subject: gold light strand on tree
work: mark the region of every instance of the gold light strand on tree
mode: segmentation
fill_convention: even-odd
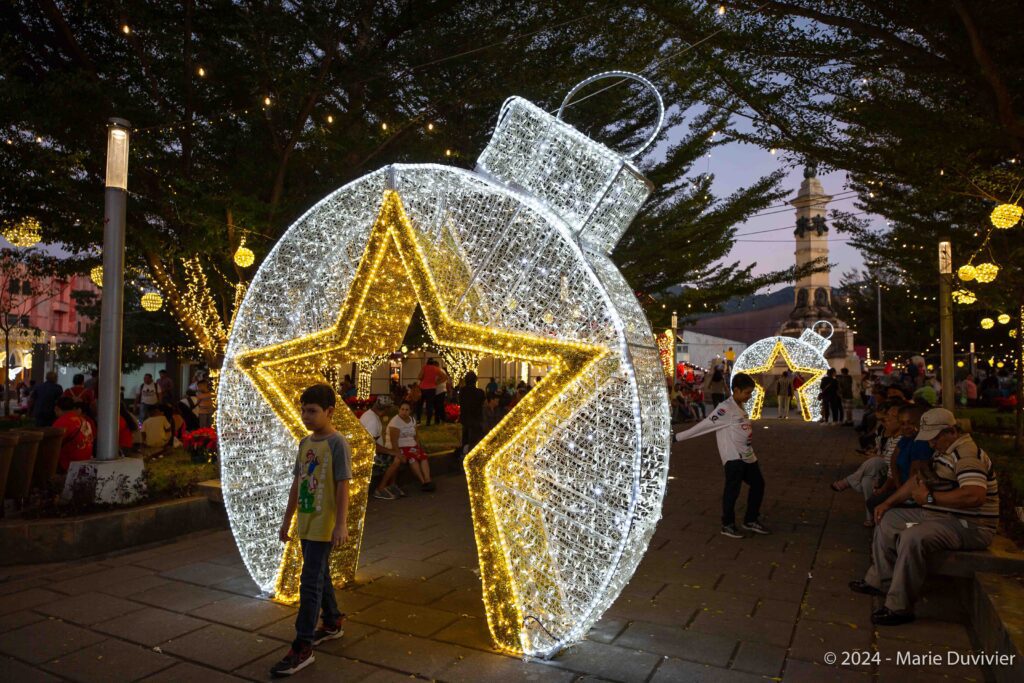
[[[389,357],[389,354],[376,354],[368,358],[360,359],[356,361],[356,378],[357,398],[364,400],[370,398],[372,387],[372,376],[377,367]]]

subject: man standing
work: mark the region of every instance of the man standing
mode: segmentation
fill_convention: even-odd
[[[793,382],[793,378],[789,370],[785,370],[777,381],[778,419],[788,419],[794,389]]]
[[[483,428],[483,418],[485,394],[477,385],[478,379],[475,372],[470,371],[465,374],[463,386],[459,392],[460,420],[462,427],[462,451],[460,460],[477,445],[484,435]]]
[[[161,369],[159,372],[159,378],[157,381],[158,389],[159,387],[162,402],[167,403],[174,403],[174,383],[166,369]]]
[[[850,374],[848,368],[843,367],[837,379],[838,387],[838,392],[841,403],[843,415],[843,425],[853,426],[853,414],[852,410],[853,402],[853,378]]]
[[[942,408],[926,411],[921,418],[917,441],[927,441],[935,451],[928,477],[912,476],[894,493],[875,509],[876,526],[873,542],[873,565],[862,580],[850,582],[849,586],[854,592],[885,596],[885,605],[872,614],[872,623],[885,626],[905,624],[914,620],[913,606],[927,577],[929,554],[943,550],[980,550],[988,547],[997,529],[999,513],[998,483],[991,460],[969,435],[961,432],[952,412]],[[912,497],[920,508],[902,508],[894,507]]]
[[[50,427],[56,419],[55,408],[58,398],[62,396],[63,390],[57,382],[57,372],[50,371],[45,374],[45,382],[35,387],[32,391],[29,398],[30,414],[38,427]]]
[[[146,372],[143,383],[136,392],[136,408],[140,422],[144,422],[150,415],[152,408],[160,403],[160,391],[159,386],[155,383],[151,374]]]

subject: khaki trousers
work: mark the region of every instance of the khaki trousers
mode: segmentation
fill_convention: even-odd
[[[875,528],[873,542],[873,566],[868,569],[864,579],[866,583],[886,593],[885,606],[893,611],[910,613],[928,574],[928,554],[943,550],[980,550],[989,546],[995,531],[951,514],[915,508],[894,508],[887,511],[879,525]]]

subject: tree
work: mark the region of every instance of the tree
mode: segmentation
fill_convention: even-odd
[[[110,115],[126,117],[136,126],[131,142],[128,260],[144,268],[208,364],[217,368],[240,290],[254,270],[236,266],[231,257],[243,239],[260,260],[287,226],[313,203],[347,181],[390,162],[439,161],[469,166],[487,139],[502,101],[515,92],[554,109],[558,97],[581,78],[615,64],[643,71],[676,42],[664,38],[665,25],[639,6],[600,2],[555,3],[503,0],[400,0],[391,3],[255,2],[170,3],[142,0],[113,3],[31,2],[20,0],[0,6],[5,25],[3,97],[0,112],[8,143],[0,145],[0,212],[17,217],[29,208],[42,219],[45,239],[63,241],[73,250],[88,250],[100,241],[101,227],[96,219],[97,192],[103,171],[103,124]],[[772,278],[749,279],[749,267],[711,268],[732,247],[732,226],[778,197],[778,175],[754,181],[748,190],[720,199],[709,191],[713,177],[694,174],[694,164],[712,144],[711,131],[725,128],[729,116],[690,110],[708,88],[703,64],[681,61],[653,74],[670,103],[669,127],[690,126],[663,159],[651,155],[640,164],[662,188],[617,257],[636,288],[663,297],[667,286],[683,282],[700,284],[689,293],[706,307]],[[636,91],[619,89],[573,107],[571,120],[610,145],[635,145],[654,119],[652,101]],[[651,240],[661,240],[669,249],[653,250]]]
[[[951,239],[956,263],[996,262],[1001,270],[995,284],[960,283],[979,296],[974,308],[1011,315],[1017,332],[1018,448],[1024,448],[1024,365],[1021,345],[1024,304],[1024,259],[1019,230],[993,231],[987,217],[996,203],[1019,202],[1024,178],[1024,101],[1024,57],[1017,48],[1018,28],[1024,20],[1024,5],[992,0],[971,3],[955,0],[930,3],[926,12],[918,4],[873,0],[842,2],[732,0],[720,16],[707,3],[650,1],[643,5],[690,41],[715,29],[720,31],[701,54],[716,85],[710,100],[750,122],[737,134],[740,139],[786,151],[792,159],[810,159],[849,173],[850,187],[858,193],[857,212],[885,216],[891,229],[875,232],[856,214],[847,214],[836,222],[869,259],[896,274],[902,287],[932,289],[937,280],[937,242]],[[967,338],[985,340],[973,323]],[[995,328],[1006,340],[1006,327]]]
[[[30,316],[44,304],[58,296],[68,284],[59,260],[34,249],[6,249],[0,249],[0,332],[3,336],[4,360],[4,415],[10,415],[10,387],[11,343],[13,337],[31,343],[41,331],[29,325]],[[29,334],[30,330],[38,334]]]

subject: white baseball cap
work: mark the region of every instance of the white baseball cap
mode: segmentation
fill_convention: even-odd
[[[934,408],[925,412],[921,418],[919,431],[916,437],[916,441],[930,441],[940,434],[943,430],[957,425],[957,420],[952,412],[943,408]]]

